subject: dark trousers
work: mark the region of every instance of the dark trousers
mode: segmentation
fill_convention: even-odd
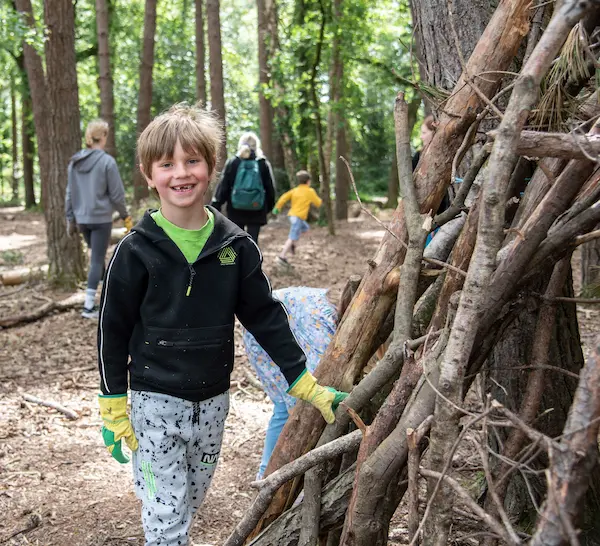
[[[91,256],[87,282],[87,288],[96,290],[99,282],[103,278],[106,253],[110,242],[112,223],[103,223],[101,224],[79,224],[78,229],[82,234],[86,243],[91,250]]]
[[[235,222],[235,219],[234,222],[239,227],[247,232],[254,241],[254,242],[258,244],[259,233],[261,226],[260,224],[246,224],[239,222]]]

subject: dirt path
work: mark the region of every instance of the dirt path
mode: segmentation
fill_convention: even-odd
[[[96,323],[80,318],[79,311],[73,310],[26,325],[0,331],[0,514],[0,543],[11,545],[70,546],[143,545],[143,536],[140,521],[140,505],[133,492],[130,465],[120,465],[109,456],[102,445],[96,399],[98,391],[95,343]],[[258,468],[265,428],[270,415],[270,404],[263,393],[250,385],[244,372],[248,367],[238,331],[236,335],[236,368],[233,375],[231,404],[221,457],[212,486],[192,529],[193,543],[220,545],[243,514],[255,493],[248,486]],[[369,218],[362,217],[339,227],[336,238],[329,237],[325,228],[314,227],[304,238],[293,261],[296,265],[293,276],[283,274],[275,267],[275,258],[287,235],[287,225],[283,219],[267,226],[261,234],[260,245],[264,255],[265,268],[274,288],[296,285],[332,288],[336,298],[349,275],[362,273],[384,234],[382,228]],[[22,265],[39,265],[45,262],[45,228],[42,216],[11,209],[0,209],[0,271]],[[15,288],[0,286],[0,318],[40,306],[46,297],[58,299],[67,295],[50,291],[44,284],[37,284],[14,292]],[[57,411],[23,401],[24,393],[61,404],[77,413],[80,417],[72,422]],[[14,533],[35,523],[37,527],[6,540]]]

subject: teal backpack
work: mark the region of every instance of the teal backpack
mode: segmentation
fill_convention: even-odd
[[[265,191],[260,174],[258,161],[251,159],[242,159],[238,167],[232,190],[231,199],[231,205],[234,209],[243,210],[262,210],[265,203]]]

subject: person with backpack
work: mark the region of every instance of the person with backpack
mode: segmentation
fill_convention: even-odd
[[[227,204],[227,217],[250,235],[257,244],[261,226],[267,225],[267,214],[273,207],[275,200],[274,178],[271,166],[263,153],[258,136],[252,132],[247,132],[242,135],[239,141],[237,155],[228,161],[225,167],[211,204],[220,212],[223,204]]]

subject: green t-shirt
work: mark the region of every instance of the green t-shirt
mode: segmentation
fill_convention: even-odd
[[[151,215],[157,225],[163,229],[170,239],[174,242],[184,255],[189,264],[195,262],[198,256],[204,247],[214,228],[214,214],[207,208],[205,208],[208,218],[206,224],[201,228],[197,230],[190,230],[178,227],[165,218],[160,210],[153,212]]]

